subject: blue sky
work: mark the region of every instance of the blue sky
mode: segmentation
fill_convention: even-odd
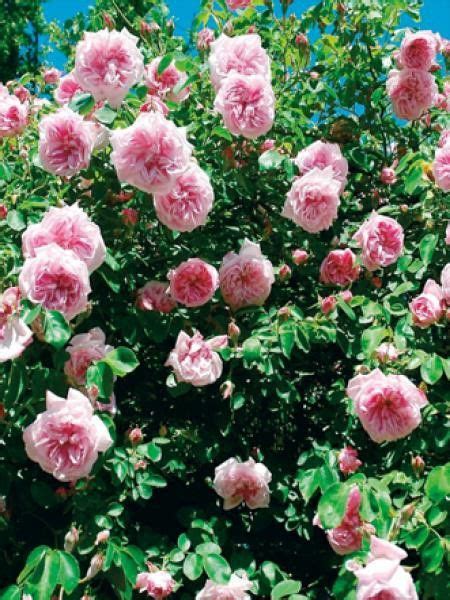
[[[438,32],[444,37],[450,39],[450,0],[424,0],[424,6],[422,10],[422,16],[421,29],[429,29]],[[85,11],[95,0],[48,0],[44,5],[44,9],[47,20],[58,20],[63,21],[79,11]],[[177,33],[183,35],[189,27],[200,4],[200,0],[166,0],[175,19]],[[291,10],[299,14],[306,8],[314,4],[314,0],[294,0]],[[52,53],[47,60],[59,68],[63,68],[62,56]]]

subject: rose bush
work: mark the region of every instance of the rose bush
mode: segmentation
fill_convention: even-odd
[[[288,0],[202,1],[188,42],[174,35],[174,23],[162,1],[120,3],[98,0],[87,16],[78,15],[61,30],[53,24],[51,34],[68,58],[66,75],[49,66],[0,87],[0,439],[0,600],[102,600],[138,598],[340,600],[447,600],[450,593],[445,561],[449,546],[446,499],[450,494],[448,444],[450,273],[449,133],[450,123],[449,43],[434,32],[399,29],[404,14],[419,18],[417,0],[364,0],[320,2],[299,15]]]

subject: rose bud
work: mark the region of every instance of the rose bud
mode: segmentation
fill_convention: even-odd
[[[281,281],[284,281],[290,278],[291,274],[291,270],[289,266],[286,264],[284,264],[280,267],[279,272],[279,277]]]
[[[311,71],[309,74],[311,79],[314,80],[316,80],[320,78],[320,74],[316,71]]]
[[[129,432],[128,437],[129,440],[132,445],[136,445],[141,443],[143,439],[143,434],[141,429],[137,427],[135,428],[134,428]]]
[[[296,249],[292,251],[292,259],[294,263],[294,264],[298,266],[303,264],[308,260],[309,256],[307,251],[300,249]]]
[[[416,475],[421,475],[423,472],[425,467],[425,463],[422,457],[420,456],[416,456],[411,458],[411,465],[413,470]]]
[[[227,399],[231,397],[234,389],[234,385],[231,381],[227,380],[220,387],[220,389],[223,399]]]
[[[342,473],[346,475],[351,474],[357,471],[362,464],[362,463],[358,458],[358,451],[350,446],[346,446],[339,453],[338,458],[339,464],[339,468]]]
[[[394,344],[385,342],[376,348],[375,353],[376,358],[381,362],[385,363],[389,362],[394,361],[398,358],[399,354],[397,349]]]
[[[74,527],[72,527],[66,534],[64,538],[64,550],[69,553],[72,552],[72,551],[79,540],[79,534],[78,530]],[[64,489],[65,491],[65,488],[61,488]]]
[[[266,139],[260,146],[260,152],[263,153],[263,152],[275,149],[275,144],[276,146],[275,140],[271,139]]]
[[[149,35],[153,33],[158,33],[160,30],[160,26],[155,22],[148,23],[145,21],[141,21],[140,26],[140,30],[142,35]]]
[[[376,276],[375,275],[372,279],[372,284],[378,289],[382,287],[382,279]]]
[[[91,579],[102,569],[104,561],[104,558],[102,554],[97,553],[92,557],[89,568],[88,568],[85,579],[87,580]]]
[[[383,167],[380,174],[380,180],[383,184],[387,185],[391,185],[395,183],[397,180],[396,174],[394,169],[390,167]]]
[[[295,45],[299,47],[304,47],[309,45],[308,39],[305,34],[301,33],[295,36]]]
[[[403,213],[407,213],[409,209],[408,205],[407,204],[404,204],[400,205],[400,211]]]
[[[353,296],[352,292],[349,290],[344,290],[340,295],[341,299],[346,303],[348,303],[352,300]]]
[[[97,546],[98,545],[107,542],[110,536],[110,531],[108,530],[102,530],[97,534],[96,539],[94,544]]]
[[[58,69],[54,68],[49,68],[44,71],[43,75],[44,81],[46,84],[50,84],[52,85],[58,83],[58,82],[60,78],[60,72]]]
[[[112,30],[115,28],[115,24],[114,20],[110,14],[106,12],[102,13],[103,22],[104,26],[110,30]]]
[[[240,335],[240,328],[238,327],[234,321],[231,321],[228,326],[228,337],[233,341],[237,341]]]
[[[327,315],[334,310],[336,306],[337,300],[334,296],[329,296],[322,299],[320,304],[322,313],[325,315]]]
[[[28,89],[21,85],[15,88],[13,93],[22,103],[29,99],[30,95],[30,93]]]
[[[147,461],[141,459],[135,462],[134,467],[135,471],[141,470],[145,470],[147,467]]]
[[[122,219],[123,223],[128,226],[132,227],[136,225],[139,219],[139,211],[135,209],[131,208],[126,208],[121,211]]]
[[[2,220],[6,219],[8,213],[8,209],[7,208],[4,204],[0,204],[0,220]]]

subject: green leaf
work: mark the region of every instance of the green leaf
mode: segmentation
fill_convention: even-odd
[[[136,563],[130,555],[125,551],[120,551],[120,563],[124,573],[127,580],[134,585],[137,575],[138,571],[138,567]]]
[[[319,518],[324,529],[331,529],[339,525],[342,521],[346,507],[350,488],[348,485],[341,483],[336,483],[327,488],[319,501],[318,508],[318,512]]]
[[[71,336],[72,332],[70,327],[64,316],[60,312],[52,310],[46,310],[44,317],[44,337],[46,342],[58,349],[63,347],[67,343]]]
[[[299,488],[305,502],[308,503],[319,487],[318,469],[309,469],[305,471],[298,474],[296,478],[298,482]]]
[[[26,228],[26,224],[24,216],[22,213],[14,209],[8,212],[6,220],[10,228],[16,231],[21,231]]]
[[[222,127],[218,126],[217,126],[215,127],[214,127],[211,133],[216,137],[220,137],[226,140],[231,142],[233,141],[233,137],[231,133],[226,129]]]
[[[353,309],[339,296],[337,298],[337,304],[340,309],[352,320],[356,320],[356,315]]]
[[[231,568],[225,558],[217,554],[211,554],[209,555],[203,556],[203,564],[205,571],[210,579],[217,583],[221,584],[225,584],[229,581],[231,574]]]
[[[78,585],[80,577],[80,569],[77,560],[70,554],[61,550],[59,553],[60,567],[58,581],[63,587],[66,592],[70,594],[71,592],[75,590]]]
[[[17,582],[20,586],[26,580],[41,561],[45,555],[50,549],[46,546],[41,545],[33,549],[28,556],[25,566],[17,578]]]
[[[259,169],[261,171],[276,169],[280,167],[283,162],[285,158],[282,154],[275,150],[267,150],[260,155],[258,159]]]
[[[430,233],[424,236],[421,240],[419,244],[419,251],[420,257],[425,264],[426,265],[430,264],[438,241],[438,236]]]
[[[47,600],[49,599],[57,584],[60,570],[60,559],[59,552],[55,550],[50,550],[45,555],[28,581],[31,585],[36,586],[33,590],[32,594],[33,600]]]
[[[86,383],[87,387],[96,386],[100,397],[109,399],[113,392],[113,381],[114,377],[113,372],[110,366],[104,362],[98,362],[88,368],[86,375]]]
[[[220,554],[221,552],[221,547],[216,544],[212,542],[206,542],[204,543],[198,544],[195,550],[198,554],[202,555],[216,554]]]
[[[194,581],[198,579],[201,575],[203,571],[203,561],[202,557],[194,553],[190,553],[186,558],[183,564],[183,573],[189,580]]]
[[[361,338],[361,347],[363,352],[368,356],[370,356],[380,344],[389,334],[389,330],[383,327],[372,327],[363,331]]]
[[[165,69],[169,67],[173,59],[173,54],[169,54],[165,55],[161,60],[158,65],[157,72],[158,75],[161,75],[165,70]]]
[[[183,533],[184,534],[180,534],[177,541],[177,545],[180,550],[186,553],[189,549],[191,545],[191,544],[190,540],[187,535]]]
[[[297,581],[291,580],[286,580],[277,584],[273,589],[271,593],[271,600],[277,600],[283,598],[292,594],[295,594],[299,592],[301,588],[301,583]]]
[[[448,495],[450,495],[450,463],[444,464],[446,465],[436,467],[429,473],[425,485],[425,493],[433,502],[438,503]]]
[[[111,125],[114,121],[117,116],[117,112],[110,108],[110,106],[106,104],[95,112],[94,115],[97,120],[98,121],[106,125]]]
[[[244,341],[242,349],[243,351],[243,359],[250,362],[255,361],[260,361],[262,352],[260,341],[256,338],[252,337]]]
[[[95,105],[94,99],[91,94],[87,93],[78,94],[73,98],[69,104],[69,108],[74,111],[82,115],[85,115],[91,112]]]
[[[292,323],[283,323],[279,328],[279,335],[281,348],[284,355],[288,358],[290,357],[295,343],[295,331],[294,327]]]
[[[436,355],[434,355],[429,358],[421,365],[420,372],[422,378],[427,384],[434,385],[442,377],[443,373],[443,366],[441,358]]]
[[[161,460],[162,455],[162,451],[159,446],[150,441],[150,443],[138,445],[136,450],[139,454],[144,456],[148,458],[154,462]]]
[[[22,596],[21,592],[19,587],[15,585],[12,585],[0,592],[0,600],[21,600]]]
[[[427,539],[429,534],[429,529],[423,525],[418,527],[407,533],[404,539],[405,545],[410,548],[418,548],[424,544]]]
[[[420,553],[424,569],[427,572],[433,572],[437,570],[440,566],[443,560],[444,556],[444,548],[443,544],[441,540],[438,536],[434,536],[423,548]]]
[[[417,187],[422,183],[423,177],[423,169],[422,164],[417,164],[417,162],[412,165],[412,166],[409,170],[405,179],[405,194],[409,195],[413,194]]]
[[[122,377],[136,369],[139,364],[139,362],[135,354],[131,349],[124,347],[118,347],[107,354],[101,361],[109,365],[115,375]]]

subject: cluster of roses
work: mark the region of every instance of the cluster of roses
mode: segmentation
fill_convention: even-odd
[[[450,308],[450,263],[447,263],[441,273],[441,286],[432,279],[427,280],[423,289],[422,293],[413,299],[409,306],[412,314],[414,325],[421,328],[426,328],[440,321],[444,316],[448,317],[446,308]]]

